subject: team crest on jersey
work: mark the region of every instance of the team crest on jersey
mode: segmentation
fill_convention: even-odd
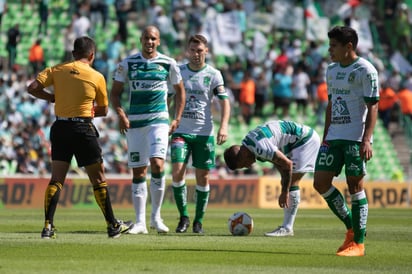
[[[204,77],[203,81],[203,85],[208,86],[210,85],[211,78],[209,77]]]
[[[348,83],[353,83],[355,79],[355,73],[353,72],[352,71],[349,75],[348,79]]]
[[[138,152],[131,152],[129,156],[130,157],[130,161],[132,162],[136,162],[140,161],[140,153]]]

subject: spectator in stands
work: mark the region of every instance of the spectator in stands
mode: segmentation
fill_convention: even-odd
[[[395,40],[395,48],[401,51],[402,54],[406,56],[408,52],[412,45],[411,38],[411,17],[409,9],[406,3],[399,3],[396,12],[395,19],[394,36],[391,38]]]
[[[230,81],[227,81],[231,84],[229,86],[232,91],[233,94],[236,101],[239,102],[240,88],[240,84],[244,76],[244,67],[242,62],[240,59],[236,59],[233,64],[229,67]]]
[[[39,72],[43,69],[45,65],[44,52],[41,44],[42,40],[41,39],[37,39],[33,45],[31,47],[29,51],[29,61],[31,66],[32,72],[32,76],[36,77]]]
[[[308,89],[311,83],[308,75],[305,70],[305,65],[301,61],[296,67],[292,79],[292,89],[293,99],[297,106],[297,114],[300,114],[302,118],[306,115],[306,111],[308,103],[309,98],[309,94]]]
[[[131,7],[131,0],[115,0],[116,20],[117,18],[118,26],[118,32],[117,32],[120,36],[120,40],[121,40],[123,44],[127,44],[128,34],[128,29],[127,25],[128,19],[128,15],[130,11]]]
[[[256,85],[255,100],[255,104],[254,115],[258,117],[263,118],[263,112],[265,104],[267,100],[269,89],[270,83],[267,78],[266,71],[262,70],[258,74],[256,81],[255,80]]]
[[[102,29],[105,30],[108,14],[108,5],[105,0],[90,0],[89,3],[90,7],[89,8],[89,14],[91,25],[90,33],[92,37],[95,35],[95,30],[100,23]]]
[[[400,88],[402,81],[402,77],[398,69],[392,69],[389,76],[388,75],[387,82],[386,80],[388,86],[394,90],[396,92],[397,92],[401,89]]]
[[[110,41],[107,42],[106,50],[108,69],[111,74],[115,69],[117,63],[124,57],[125,45],[122,41],[122,38],[120,33],[115,33]]]
[[[96,59],[93,64],[93,67],[103,75],[107,83],[108,80],[109,82],[109,78],[110,72],[109,63],[107,53],[106,51],[102,51],[102,52],[97,53]]]
[[[241,110],[241,114],[243,118],[243,121],[248,125],[250,125],[251,119],[253,115],[253,109],[255,102],[256,85],[254,80],[249,70],[246,70],[243,78],[240,84],[240,87],[239,102]]]
[[[149,3],[149,5],[146,10],[146,15],[147,13],[146,20],[146,25],[154,25],[160,10],[162,10],[162,6],[159,5],[156,0],[150,0]]]
[[[292,65],[296,65],[302,58],[302,44],[300,40],[299,39],[295,39],[286,49],[286,54],[288,58],[288,63],[289,61]]]
[[[0,33],[2,33],[2,18],[5,13],[6,13],[7,9],[7,5],[6,0],[0,0]]]
[[[328,92],[327,87],[326,78],[325,76],[322,82],[318,84],[316,95],[317,93],[316,100],[316,125],[324,125],[324,121],[326,108],[328,104]]]
[[[166,15],[163,9],[163,8],[159,10],[159,11],[154,23],[155,26],[157,26],[161,34],[161,51],[166,54],[173,54],[173,56],[176,52],[174,50],[179,47],[177,46],[181,43],[178,41],[178,37],[179,38],[171,20],[168,15]]]
[[[412,72],[409,72],[405,75],[404,80],[402,85],[407,89],[410,90],[412,90]]]
[[[273,95],[274,115],[278,115],[277,111],[280,107],[280,112],[279,117],[286,120],[289,115],[289,108],[291,103],[292,97],[292,80],[291,71],[290,71],[292,67],[287,65],[288,66],[281,66],[279,71],[274,75],[273,82],[273,87],[272,91]]]
[[[275,73],[279,72],[283,70],[284,71],[289,64],[289,59],[287,54],[286,53],[286,48],[282,46],[281,51],[274,61],[274,65],[273,69],[274,73]]]
[[[10,71],[14,69],[18,52],[17,51],[17,47],[21,39],[21,34],[19,24],[16,24],[10,28],[7,33],[7,42],[6,47],[8,54],[8,68]]]
[[[75,35],[76,38],[86,36],[88,36],[91,24],[89,18],[84,14],[77,10],[73,16],[73,31]]]
[[[203,19],[207,6],[207,4],[202,1],[198,0],[192,0],[192,3],[189,9],[186,10],[186,11],[188,18],[188,34],[190,35],[198,33],[201,29],[203,24]]]
[[[381,84],[379,96],[380,98],[378,106],[378,115],[381,120],[382,120],[383,124],[386,129],[389,129],[389,124],[391,120],[394,108],[396,104],[398,99],[395,92],[392,88],[387,85],[387,83],[382,82]]]
[[[49,0],[39,0],[38,3],[38,9],[40,21],[38,27],[38,33],[39,35],[43,33],[46,37],[48,33],[48,26],[49,6]]]
[[[62,62],[71,61],[72,59],[72,57],[73,45],[76,38],[76,34],[73,27],[74,21],[71,21],[65,28],[63,31],[63,38],[64,54],[62,60]]]
[[[409,117],[409,119],[412,119],[412,91],[404,87],[402,87],[400,91],[397,93],[397,97],[399,101],[401,113],[403,115],[406,117]]]

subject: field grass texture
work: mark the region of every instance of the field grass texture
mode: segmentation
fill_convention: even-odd
[[[237,210],[208,208],[204,221],[205,235],[192,234],[191,227],[187,233],[179,234],[174,232],[178,219],[177,211],[173,205],[166,205],[162,212],[165,223],[170,227],[171,232],[162,235],[152,230],[146,235],[124,235],[117,239],[108,239],[102,214],[98,208],[78,209],[57,209],[55,220],[57,230],[57,239],[45,240],[40,238],[43,221],[43,210],[0,209],[0,273],[209,273],[374,273],[412,273],[412,209],[370,209],[369,214],[365,257],[339,257],[334,254],[344,239],[345,233],[344,225],[327,209],[312,210],[306,209],[299,210],[295,225],[295,236],[282,238],[266,237],[262,234],[282,224],[283,210],[253,209],[238,209],[250,214],[254,220],[254,231],[248,236],[236,237],[230,235],[227,226],[227,218]],[[117,218],[134,220],[133,209],[115,210]],[[194,205],[189,205],[189,209],[193,210]]]

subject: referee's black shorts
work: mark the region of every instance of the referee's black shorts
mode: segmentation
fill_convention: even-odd
[[[98,162],[102,162],[102,151],[98,142],[99,133],[92,122],[90,118],[87,119],[79,121],[63,120],[56,120],[53,124],[50,132],[51,148],[52,160],[56,160],[70,163],[74,155],[79,167],[87,166]]]

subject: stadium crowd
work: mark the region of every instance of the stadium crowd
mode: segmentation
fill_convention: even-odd
[[[34,101],[26,91],[27,83],[33,80],[37,72],[47,64],[43,53],[41,41],[50,31],[47,25],[47,14],[58,8],[69,14],[71,22],[59,32],[65,37],[65,52],[60,61],[69,59],[74,38],[84,35],[94,36],[98,29],[104,29],[109,24],[116,24],[118,30],[106,44],[106,48],[100,51],[93,66],[104,75],[110,88],[112,72],[116,63],[123,57],[137,51],[136,41],[130,39],[130,21],[137,21],[155,25],[160,29],[162,42],[160,50],[173,55],[180,62],[185,62],[184,51],[186,38],[191,34],[206,31],[208,15],[213,12],[219,14],[234,12],[242,38],[241,49],[230,44],[233,54],[226,56],[211,53],[208,60],[222,71],[228,91],[232,94],[233,113],[231,122],[250,124],[253,118],[264,119],[270,116],[285,119],[290,117],[289,111],[291,104],[296,104],[298,116],[304,121],[307,113],[316,113],[317,118],[312,126],[321,126],[325,104],[327,98],[324,75],[328,62],[326,41],[306,39],[302,31],[283,30],[273,26],[267,38],[267,47],[259,52],[255,50],[255,30],[249,29],[246,19],[252,12],[272,13],[276,6],[289,1],[251,1],[211,0],[205,1],[193,0],[167,1],[93,0],[71,1],[68,6],[57,7],[50,1],[22,1],[23,5],[31,5],[41,17],[38,38],[33,45],[33,54],[26,67],[16,63],[15,52],[8,50],[7,62],[2,62],[0,84],[0,175],[25,174],[43,175],[50,172],[50,147],[48,139],[50,127],[54,120],[53,106],[46,102]],[[382,100],[392,100],[379,112],[382,120],[393,117],[398,109],[407,116],[412,117],[412,74],[403,74],[395,68],[385,65],[388,61],[371,49],[360,53],[374,64],[381,75],[382,89],[389,87],[394,91],[390,98],[382,95]],[[126,142],[117,129],[116,116],[110,110],[107,117],[94,120],[98,129],[107,173],[128,174]],[[402,24],[402,28],[396,26],[396,40],[380,41],[385,44],[396,46],[402,38],[410,49],[410,23],[405,25],[404,16],[395,16],[409,11],[409,7],[400,1],[379,1],[383,4],[375,6],[382,22],[395,18],[393,25]],[[342,13],[338,19],[330,17],[330,21],[348,24],[369,9],[372,1],[333,1],[349,5],[348,13]],[[0,28],[1,34],[17,49],[20,33],[16,31],[17,23],[7,30]],[[0,0],[0,22],[8,15],[6,6]],[[401,54],[410,62],[412,57],[401,47]],[[294,6],[302,6],[302,1],[292,1]],[[81,174],[82,170],[73,168],[71,172]],[[217,160],[217,167],[224,169],[223,165]],[[110,16],[110,10],[114,10],[115,17]],[[310,10],[305,6],[305,15]],[[258,56],[263,51],[265,56]]]

